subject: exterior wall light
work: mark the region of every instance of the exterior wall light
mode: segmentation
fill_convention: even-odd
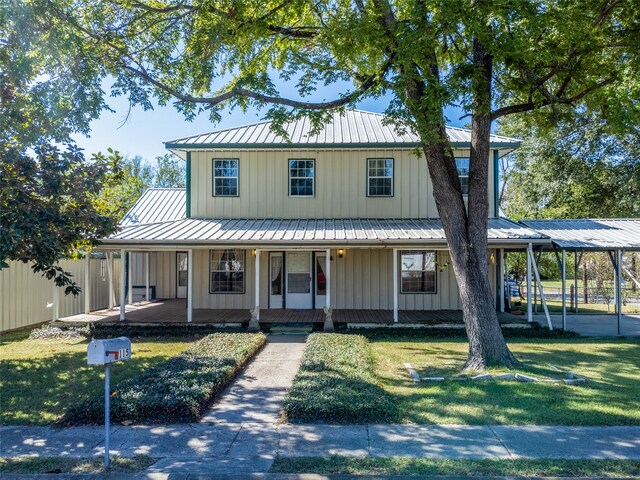
[[[339,258],[343,258],[345,251],[344,249],[338,249],[337,253]]]

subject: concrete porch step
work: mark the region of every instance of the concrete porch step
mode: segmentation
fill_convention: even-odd
[[[312,333],[313,329],[313,323],[272,323],[270,329],[270,334],[308,334]]]

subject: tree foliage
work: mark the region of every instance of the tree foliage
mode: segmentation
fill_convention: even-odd
[[[156,157],[155,176],[153,183],[154,187],[165,188],[186,188],[186,167],[185,162],[173,154],[164,154],[166,155]]]
[[[502,206],[507,216],[518,219],[529,218],[581,218],[640,217],[640,125],[631,131],[611,132],[606,121],[600,115],[586,114],[571,123],[560,123],[556,129],[542,129],[533,125],[525,119],[509,119],[500,126],[501,132],[522,138],[522,146],[511,154],[511,161],[504,180],[505,184]]]

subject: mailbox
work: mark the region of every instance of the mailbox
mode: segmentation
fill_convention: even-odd
[[[87,348],[87,360],[89,365],[105,365],[124,360],[131,359],[131,342],[129,338],[125,337],[119,337],[111,339],[92,339]]]

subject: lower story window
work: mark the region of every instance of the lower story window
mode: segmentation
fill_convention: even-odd
[[[401,293],[436,293],[436,251],[413,250],[411,251],[401,251]]]
[[[244,293],[245,289],[245,250],[235,249],[231,250],[210,250],[210,293]]]

